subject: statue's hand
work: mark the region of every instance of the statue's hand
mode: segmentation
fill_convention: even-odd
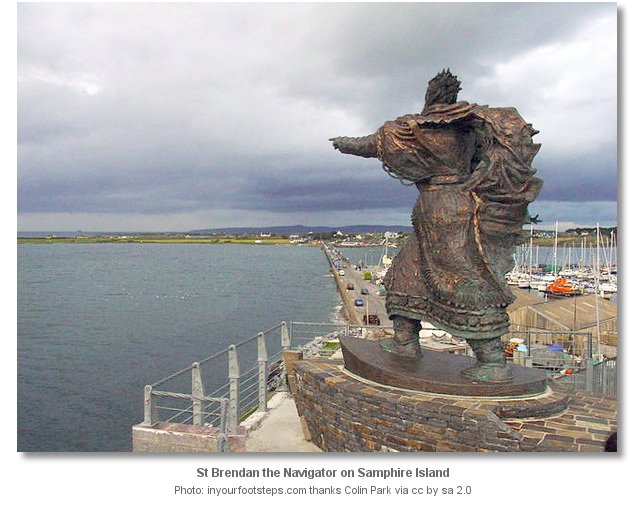
[[[539,218],[539,214],[536,214],[536,215],[532,217],[528,212],[523,223],[528,224],[536,224],[541,223],[542,220]]]
[[[329,141],[331,141],[334,148],[340,150],[340,143],[343,138],[344,137],[333,137],[335,138],[330,138]]]
[[[338,150],[342,153],[355,155],[368,158],[369,157],[376,157],[376,147],[375,134],[367,136],[354,138],[342,136],[328,139],[332,142],[334,148]]]

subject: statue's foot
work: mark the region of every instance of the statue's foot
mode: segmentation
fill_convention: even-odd
[[[400,344],[394,339],[390,340],[382,341],[380,344],[381,349],[386,352],[399,356],[414,359],[421,359],[423,356],[419,343]]]
[[[414,359],[414,360],[422,358],[422,354],[419,342],[419,334],[421,327],[421,321],[408,318],[401,316],[393,316],[394,335],[393,339],[384,341],[380,343],[381,348],[386,352],[399,356]]]
[[[461,372],[463,376],[477,382],[502,383],[506,383],[512,381],[513,375],[511,371],[506,364],[494,363],[477,363],[477,364]]]

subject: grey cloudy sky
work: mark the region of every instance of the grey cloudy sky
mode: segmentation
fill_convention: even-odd
[[[397,4],[18,4],[18,230],[178,230],[245,225],[382,223],[408,225],[416,191],[387,177],[376,160],[340,155],[327,140],[336,135],[367,135],[398,115],[421,111],[427,80],[447,66],[463,83],[459,99],[495,106],[513,106],[541,132],[535,138],[543,147],[533,163],[546,184],[530,210],[548,222],[617,224],[617,41],[615,4],[423,3]]]

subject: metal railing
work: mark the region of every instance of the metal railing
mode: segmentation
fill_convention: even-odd
[[[228,435],[237,434],[240,422],[255,411],[266,412],[269,393],[285,387],[286,380],[282,353],[290,348],[303,349],[308,356],[323,356],[332,354],[337,348],[333,341],[340,335],[376,339],[391,337],[394,329],[390,326],[358,325],[343,323],[326,323],[290,322],[289,327],[285,321],[244,341],[231,345],[224,349],[149,385],[144,388],[144,425],[153,426],[161,422],[187,424],[217,428],[219,451],[225,451]],[[589,391],[615,397],[616,384],[616,360],[594,362],[592,334],[587,332],[555,331],[529,329],[511,331],[503,337],[505,344],[517,336],[527,348],[525,352],[515,351],[511,360],[517,364],[545,369],[553,379],[565,387]],[[568,375],[560,374],[568,369]]]
[[[144,426],[154,426],[161,422],[202,426],[217,428],[222,442],[230,434],[237,433],[240,422],[254,412],[266,412],[269,394],[283,387],[285,383],[283,351],[292,348],[312,347],[315,340],[328,339],[339,334],[345,334],[357,337],[376,337],[376,333],[389,334],[390,327],[386,327],[332,323],[315,323],[293,322],[288,327],[286,321],[243,341],[230,346],[144,387]]]
[[[391,337],[393,334],[393,326],[366,325],[343,323],[325,323],[299,322],[293,321],[290,323],[291,345],[294,348],[302,348],[315,343],[319,344],[336,338],[340,335],[375,339],[379,339],[383,337]]]
[[[613,398],[617,398],[617,359],[606,359],[588,364],[584,369],[568,375],[561,376],[556,378],[555,384],[565,390],[575,391],[578,390],[590,392],[607,397]]]
[[[526,352],[515,352],[512,361],[517,364],[545,369],[556,385],[564,389],[586,391],[609,397],[617,397],[617,360],[596,355],[596,346],[594,342],[594,334],[590,332],[558,331],[548,330],[525,329],[523,330],[513,330],[503,337],[505,342],[514,337],[522,339],[527,349]]]
[[[213,427],[218,429],[219,451],[225,451],[227,435],[238,433],[239,422],[254,411],[266,411],[269,393],[278,389],[284,382],[283,351],[291,347],[287,323],[283,322],[242,342],[230,345],[226,348],[151,384],[144,386],[144,426],[154,426],[161,422]]]
[[[522,342],[526,348],[526,352],[514,352],[514,361],[517,353],[521,353],[520,358],[528,366],[545,368],[550,370],[567,368],[576,369],[583,369],[588,361],[592,359],[594,354],[593,339],[593,334],[589,332],[581,332],[562,330],[544,330],[528,328],[511,330],[502,337],[503,342],[508,343],[516,338]]]

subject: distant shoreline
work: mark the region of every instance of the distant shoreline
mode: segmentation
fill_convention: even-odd
[[[63,236],[30,237],[26,236],[17,236],[17,244],[129,244],[133,243],[144,244],[247,244],[280,245],[287,246],[316,244],[315,241],[303,243],[285,238],[268,237],[262,238],[258,236],[248,237],[223,237],[208,236],[172,235],[144,234],[142,235]],[[583,239],[579,236],[558,235],[558,247],[569,246],[580,247]],[[554,238],[534,238],[533,246],[548,247],[554,245]],[[596,245],[596,238],[592,236],[586,236],[583,243],[588,247]],[[528,244],[530,240],[524,236],[521,243]],[[371,244],[363,244],[359,246],[371,246]]]
[[[17,244],[129,244],[133,243],[144,244],[252,244],[275,245],[286,245],[288,246],[292,244],[289,239],[273,238],[240,238],[218,237],[196,237],[182,236],[166,237],[154,235],[152,236],[88,236],[84,237],[80,236],[76,237],[17,237]]]

